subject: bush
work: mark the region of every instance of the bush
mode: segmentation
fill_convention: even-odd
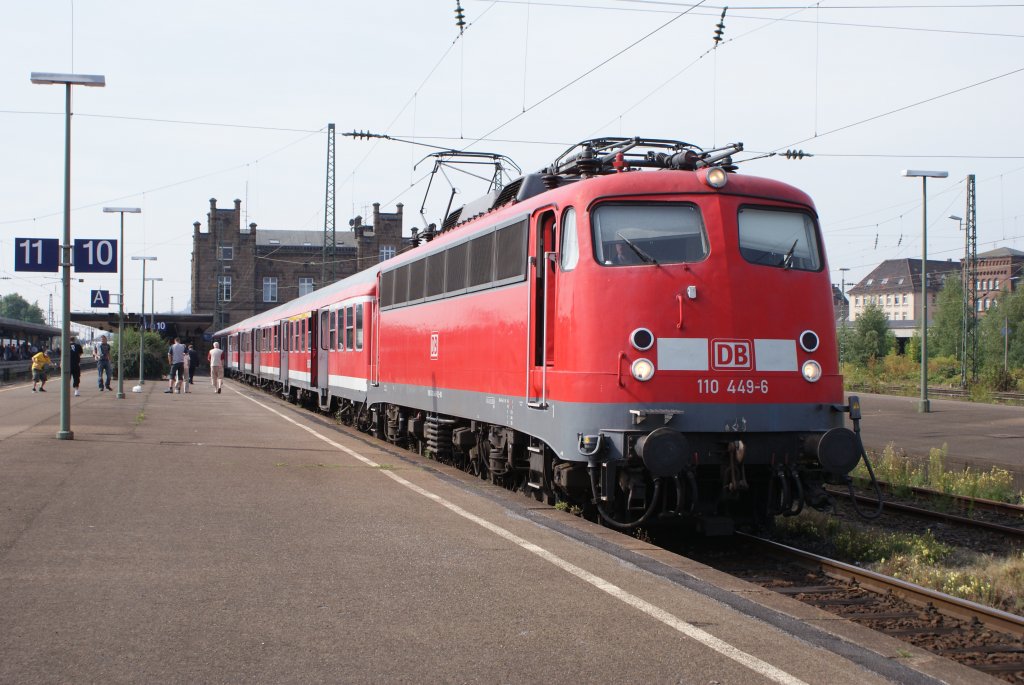
[[[159,379],[167,370],[166,359],[167,347],[166,343],[160,335],[152,332],[146,332],[144,338],[144,377],[148,379]],[[126,379],[136,378],[138,374],[139,362],[139,332],[134,329],[125,329],[123,333],[122,351],[124,355],[124,370]],[[117,341],[115,336],[111,343],[113,366],[117,369]]]

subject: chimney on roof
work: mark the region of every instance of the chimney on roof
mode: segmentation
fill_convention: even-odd
[[[216,210],[216,198],[210,198],[209,203],[210,201],[210,206],[211,212],[215,212]]]
[[[235,210],[236,212],[240,211],[241,201],[240,199],[236,199],[234,200]]]
[[[198,235],[200,232],[201,224],[199,221],[195,221],[193,225],[194,229],[194,235]]]

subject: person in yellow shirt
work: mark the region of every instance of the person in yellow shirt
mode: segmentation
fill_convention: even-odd
[[[45,386],[47,379],[47,375],[46,371],[51,361],[45,350],[41,350],[31,358],[32,360],[33,392],[37,392],[37,382],[39,385],[38,392],[45,392]]]

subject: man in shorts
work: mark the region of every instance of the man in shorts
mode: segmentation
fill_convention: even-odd
[[[33,392],[37,391],[37,383],[41,383],[38,389],[39,392],[45,392],[45,386],[47,379],[47,375],[46,370],[51,361],[45,350],[41,350],[32,357],[32,365],[31,365],[33,381]]]
[[[186,352],[185,346],[180,342],[180,338],[175,337],[174,342],[170,347],[168,351],[168,361],[171,366],[169,377],[169,388],[165,390],[165,394],[174,393],[176,381],[177,381],[177,392],[181,394],[184,380],[184,360]]]

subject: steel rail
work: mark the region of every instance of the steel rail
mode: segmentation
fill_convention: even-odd
[[[985,510],[1009,516],[1017,515],[1024,518],[1024,506],[999,501],[946,493],[932,489],[915,486],[905,486],[905,489],[917,495],[929,498],[943,498],[958,504],[961,508]],[[885,481],[878,481],[878,485],[884,491],[891,494],[900,489]],[[826,488],[832,494],[843,491]],[[857,481],[866,480],[858,477]],[[886,506],[891,503],[887,499]]]
[[[917,516],[969,527],[979,528],[1007,535],[1013,537],[1024,538],[1024,528],[1017,528],[987,521],[974,519],[949,513],[925,509],[902,503],[886,500],[884,504],[885,509],[903,512]],[[875,504],[876,498],[857,494],[853,496],[858,502]],[[825,488],[829,494],[835,496],[850,497],[848,492]]]
[[[892,591],[912,603],[922,606],[934,606],[944,613],[966,620],[976,620],[992,629],[1010,633],[1024,639],[1024,617],[945,594],[922,586],[801,550],[745,533],[737,532],[736,535],[775,552],[818,566],[825,574],[835,578],[856,580],[861,587],[878,592]]]

